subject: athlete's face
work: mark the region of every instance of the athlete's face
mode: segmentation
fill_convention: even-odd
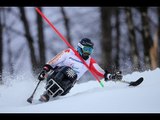
[[[88,46],[83,46],[82,48],[83,54],[89,56],[91,53],[92,55],[93,49],[93,48]]]

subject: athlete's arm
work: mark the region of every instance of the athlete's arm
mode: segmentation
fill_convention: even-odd
[[[90,70],[92,71],[97,75],[102,78],[104,78],[105,71],[101,68],[93,58],[91,58],[90,65]]]
[[[70,51],[69,47],[68,49],[64,50],[58,54],[49,61],[46,63],[52,66],[53,67],[57,65],[59,64],[57,63],[59,63],[65,60],[65,59]]]

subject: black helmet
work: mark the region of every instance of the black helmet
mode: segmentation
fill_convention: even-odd
[[[88,46],[92,48],[93,48],[94,45],[91,40],[87,38],[82,38],[84,39],[80,39],[82,40],[78,43],[80,43],[84,46]]]
[[[87,38],[83,38],[83,40],[82,38],[78,44],[77,50],[79,53],[83,58],[83,59],[87,60],[88,59],[90,54],[92,54],[93,50],[93,47],[94,45],[91,40]]]

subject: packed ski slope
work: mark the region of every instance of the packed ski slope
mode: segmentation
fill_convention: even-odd
[[[8,76],[4,85],[0,85],[0,113],[160,113],[160,68],[152,71],[146,71],[141,73],[137,72],[130,74],[124,76],[124,80],[133,81],[137,79],[142,76],[144,77],[144,81],[140,85],[136,87],[129,87],[126,83],[116,82],[104,82],[104,87],[102,88],[99,83],[95,80],[96,81],[91,81],[80,84],[76,84],[74,88],[70,92],[70,93],[65,96],[61,97],[58,99],[52,100],[46,103],[39,103],[38,100],[39,96],[43,93],[44,89],[45,82],[42,82],[39,86],[37,90],[33,100],[33,104],[28,103],[26,100],[30,97],[38,82],[33,79],[33,77],[29,77],[25,74],[19,75],[11,81]]]

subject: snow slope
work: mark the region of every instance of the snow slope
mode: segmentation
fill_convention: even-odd
[[[129,87],[126,83],[116,82],[104,82],[104,87],[102,88],[99,83],[95,80],[96,81],[91,81],[79,84],[76,84],[70,92],[70,93],[65,96],[61,97],[58,99],[52,100],[46,103],[39,103],[38,100],[39,96],[43,93],[44,89],[45,82],[42,82],[39,86],[34,97],[33,104],[29,104],[26,100],[30,97],[38,82],[39,81],[35,81],[33,77],[29,77],[25,74],[19,75],[11,81],[10,78],[5,78],[6,80],[5,84],[0,86],[0,113],[160,113],[160,69],[157,69],[153,71],[146,71],[141,73],[137,72],[130,74],[124,76],[124,80],[129,81],[133,81],[137,79],[142,76],[144,77],[144,81],[139,86],[135,87]]]

